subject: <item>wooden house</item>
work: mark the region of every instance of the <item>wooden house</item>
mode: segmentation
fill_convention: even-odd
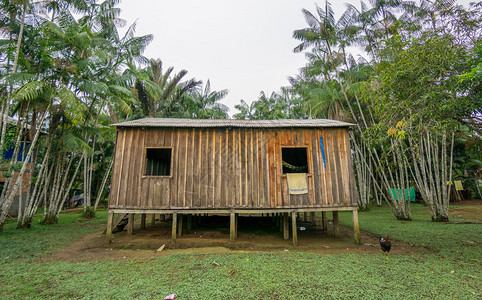
[[[359,241],[357,209],[357,194],[352,164],[349,131],[352,124],[339,121],[321,119],[299,120],[213,120],[146,118],[115,124],[117,131],[115,156],[109,201],[109,212],[107,237],[110,242],[112,229],[115,224],[114,214],[127,214],[132,225],[133,214],[143,214],[142,223],[147,214],[171,214],[173,219],[173,240],[178,229],[178,221],[184,215],[211,213],[229,214],[231,218],[231,240],[236,238],[237,215],[245,213],[269,213],[282,216],[286,240],[289,234],[288,216],[292,214],[293,242],[297,244],[296,223],[296,213],[317,212],[333,212],[335,233],[338,228],[338,211],[352,211],[353,215],[355,241]]]

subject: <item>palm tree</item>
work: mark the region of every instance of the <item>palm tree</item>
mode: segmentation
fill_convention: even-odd
[[[150,66],[144,70],[145,77],[143,79],[138,77],[134,86],[134,95],[138,100],[144,116],[154,117],[157,116],[169,116],[173,108],[178,104],[181,99],[183,94],[194,89],[202,83],[193,79],[181,83],[181,81],[188,71],[182,70],[171,77],[174,67],[169,67],[164,73],[163,70],[162,61],[159,59],[150,59]],[[151,83],[155,83],[154,87]]]
[[[228,117],[229,108],[225,105],[218,102],[227,96],[228,90],[224,89],[220,91],[211,91],[210,81],[208,80],[204,88],[201,87],[196,89],[190,93],[185,94],[182,104],[184,107],[184,111],[181,111],[182,114],[191,118],[208,119],[224,119]]]

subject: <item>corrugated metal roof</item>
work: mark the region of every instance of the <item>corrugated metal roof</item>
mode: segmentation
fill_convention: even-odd
[[[345,127],[354,126],[354,124],[328,119],[291,119],[269,120],[249,120],[227,119],[190,119],[168,118],[144,118],[115,124],[113,125],[117,127],[173,127],[196,128],[236,127],[243,128],[269,128],[314,127]]]

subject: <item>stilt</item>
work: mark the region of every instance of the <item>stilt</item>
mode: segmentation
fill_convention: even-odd
[[[237,213],[235,213],[235,237],[237,240],[238,236],[238,226],[239,214]]]
[[[310,215],[310,222],[314,225],[316,226],[316,217],[315,212],[311,212]]]
[[[184,215],[180,214],[178,217],[178,230],[177,234],[179,238],[180,237],[182,236],[183,225],[183,221]]]
[[[230,239],[231,241],[235,241],[236,237],[235,226],[236,228],[236,221],[235,214],[236,213],[232,212],[230,214]]]
[[[108,216],[107,222],[106,237],[108,243],[112,243],[111,242],[113,226],[114,215],[113,211],[109,211]]]
[[[303,221],[306,222],[308,221],[308,214],[309,213],[305,212],[303,214]]]
[[[289,238],[289,228],[288,217],[288,213],[283,213],[283,236],[285,240],[288,240]]]
[[[130,213],[132,214],[128,214],[128,220],[127,231],[127,235],[131,235],[133,234],[134,220],[134,214]]]
[[[333,219],[334,235],[336,237],[338,237],[340,234],[339,224],[338,211],[333,211]]]
[[[187,231],[190,232],[192,227],[192,216],[193,215],[189,214],[187,216]]]
[[[292,212],[292,226],[293,244],[295,246],[297,246],[298,242],[297,231],[296,217],[296,213],[294,212]]]
[[[164,214],[160,214],[159,217],[160,222],[162,222],[166,221],[166,215]]]
[[[172,241],[175,242],[176,242],[177,232],[177,213],[173,213],[172,216]]]
[[[151,225],[155,225],[155,214],[151,214]]]
[[[327,224],[328,226],[327,221],[326,213],[324,210],[322,213],[322,229],[323,231],[327,231],[327,226],[328,228]]]
[[[141,230],[145,230],[146,228],[146,214],[141,214]]]
[[[358,215],[357,208],[355,208],[352,213],[353,224],[354,228],[354,239],[356,244],[360,244],[361,243],[360,236],[360,232],[358,219]]]
[[[280,231],[280,233],[283,233],[284,230],[283,217],[281,213],[279,213],[277,217],[278,222]]]

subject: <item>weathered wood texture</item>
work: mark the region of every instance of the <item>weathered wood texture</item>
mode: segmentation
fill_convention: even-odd
[[[183,209],[260,208],[264,209],[356,206],[357,202],[350,148],[348,128],[338,128],[254,129],[246,128],[212,129],[184,128],[118,128],[115,157],[110,196],[109,208],[154,209]],[[292,195],[288,193],[287,179],[282,166],[282,147],[307,147],[308,169],[307,177],[309,193],[304,195]],[[146,148],[163,147],[173,149],[170,176],[145,176]],[[326,162],[325,167],[319,137],[323,136]]]

